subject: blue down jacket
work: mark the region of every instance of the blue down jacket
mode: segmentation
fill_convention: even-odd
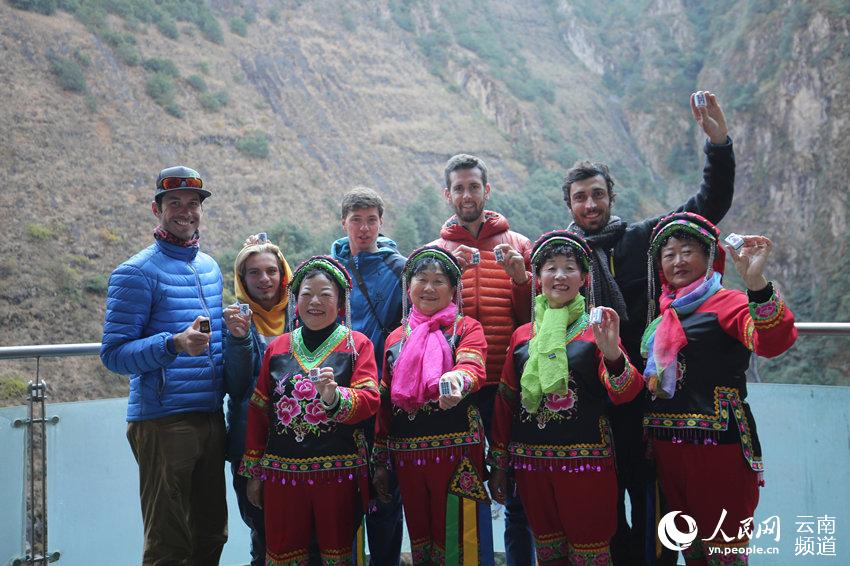
[[[104,328],[100,356],[105,366],[114,373],[131,374],[127,421],[140,421],[189,412],[213,412],[221,409],[224,390],[222,344],[222,277],[217,262],[194,247],[188,249],[159,240],[114,269],[109,281]],[[210,317],[212,331],[209,349],[201,355],[173,354],[173,335],[185,330],[200,315]]]

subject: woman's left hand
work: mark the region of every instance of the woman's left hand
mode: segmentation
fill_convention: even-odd
[[[462,399],[462,376],[457,372],[452,371],[444,373],[441,379],[448,378],[450,379],[452,392],[450,395],[440,395],[439,400],[439,407],[443,410],[447,410],[456,406]]]
[[[319,392],[322,402],[326,405],[330,406],[335,405],[338,398],[338,386],[334,379],[334,372],[332,367],[322,367],[320,370],[320,379],[315,382],[315,386]]]
[[[622,356],[619,346],[619,332],[620,320],[618,314],[614,309],[607,307],[599,307],[603,314],[601,323],[591,325],[597,346],[605,358],[611,362],[616,361]]]
[[[744,244],[739,253],[727,245],[726,248],[738,272],[741,276],[747,288],[751,291],[758,291],[763,289],[767,286],[768,282],[764,275],[764,269],[772,249],[772,242],[768,237],[757,235],[742,236]]]

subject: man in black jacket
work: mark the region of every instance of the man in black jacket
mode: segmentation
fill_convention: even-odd
[[[620,335],[629,358],[640,369],[644,368],[640,352],[640,341],[647,322],[647,254],[651,231],[662,216],[628,224],[610,212],[615,199],[614,182],[605,164],[579,161],[567,172],[563,186],[564,198],[574,220],[567,228],[585,237],[594,252],[592,270],[595,303],[616,309],[621,318]],[[655,536],[654,527],[647,524],[647,488],[652,486],[652,475],[644,458],[645,448],[642,438],[642,419],[644,396],[632,402],[612,408],[609,412],[615,442],[620,486],[618,531],[612,543],[612,552],[615,566],[654,563]],[[697,193],[675,210],[698,213],[717,225],[730,208],[733,196],[735,164],[733,150],[724,115],[713,93],[704,92],[706,106],[696,107],[695,100],[698,93],[691,95],[690,105],[694,119],[708,137],[704,149],[706,160],[703,171],[703,180]],[[631,528],[627,525],[624,508],[624,492],[628,490],[631,504]]]

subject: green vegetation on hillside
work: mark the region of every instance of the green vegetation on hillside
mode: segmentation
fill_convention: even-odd
[[[503,24],[489,7],[487,0],[466,0],[456,3],[441,3],[439,19],[433,14],[431,3],[420,0],[390,0],[389,7],[394,21],[402,29],[416,35],[416,43],[429,63],[429,67],[435,75],[444,76],[446,63],[451,59],[460,62],[464,59],[463,51],[451,47],[452,42],[462,49],[472,52],[486,64],[491,75],[505,84],[512,94],[523,100],[530,101],[541,99],[554,104],[555,94],[553,85],[541,77],[535,76],[530,70],[517,40],[505,30]],[[427,27],[418,28],[415,22],[414,10],[427,20]]]
[[[250,157],[261,159],[268,157],[269,153],[269,139],[266,133],[261,131],[252,131],[244,136],[236,142],[235,146],[237,150]]]
[[[51,55],[49,58],[51,65],[51,69],[58,81],[60,86],[65,90],[82,93],[86,92],[86,85],[84,72],[83,68],[76,60],[55,55]]]

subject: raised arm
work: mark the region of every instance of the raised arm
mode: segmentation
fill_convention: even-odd
[[[695,105],[695,95],[691,94],[690,103],[693,118],[707,137],[703,150],[706,155],[703,171],[703,178],[697,193],[676,209],[670,212],[692,212],[703,216],[715,224],[720,222],[731,207],[734,192],[735,160],[732,141],[729,137],[724,113],[715,95],[705,90],[706,107],[698,109]],[[662,216],[645,219],[642,224],[648,234],[657,223]]]
[[[773,245],[770,239],[763,236],[743,236],[744,244],[739,252],[727,247],[727,251],[747,288],[747,300],[728,301],[728,316],[720,318],[726,332],[735,337],[758,355],[766,357],[774,357],[788,350],[796,340],[797,332],[794,323],[794,316],[772,283],[768,282],[763,273]]]
[[[708,138],[704,147],[706,159],[703,171],[703,179],[699,191],[677,210],[698,213],[717,225],[721,221],[731,206],[734,190],[735,163],[732,142],[728,135],[728,130],[724,114],[715,94],[705,91],[706,107],[697,107],[695,103],[696,94],[691,94],[690,103],[693,118]]]

